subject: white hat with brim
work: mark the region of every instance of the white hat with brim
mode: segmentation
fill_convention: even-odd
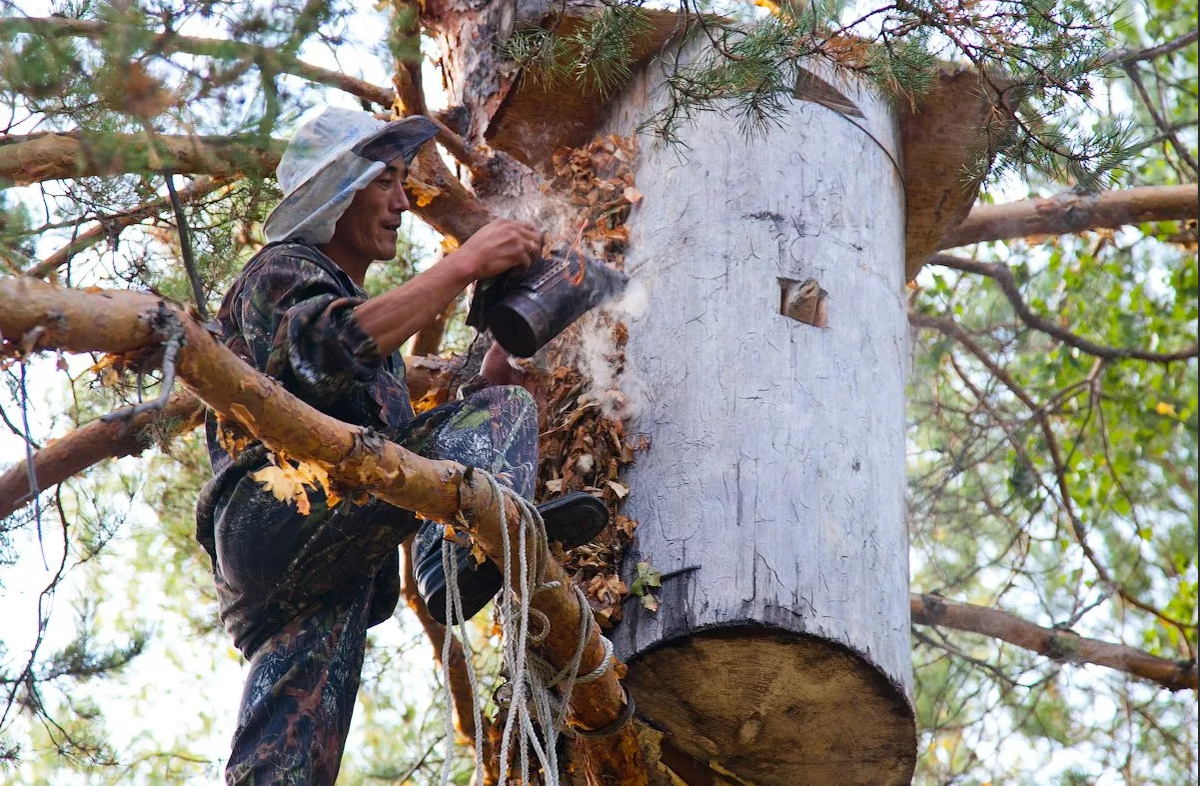
[[[415,116],[389,122],[379,120],[367,112],[329,107],[319,116],[301,126],[288,144],[277,168],[277,178],[284,197],[267,218],[264,229],[268,242],[295,241],[315,245],[329,243],[336,224],[358,191],[374,180],[391,161],[401,157],[409,165],[422,145],[437,134],[438,126],[425,116]]]

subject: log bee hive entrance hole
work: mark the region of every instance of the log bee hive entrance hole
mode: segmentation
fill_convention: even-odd
[[[781,292],[780,314],[821,329],[827,327],[827,314],[828,292],[822,288],[816,278],[809,278],[803,281],[781,277],[778,280]]]

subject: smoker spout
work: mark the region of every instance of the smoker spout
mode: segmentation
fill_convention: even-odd
[[[575,251],[551,255],[540,261],[520,280],[510,282],[503,297],[486,312],[485,320],[494,337],[507,352],[518,357],[529,357],[585,313],[623,291],[628,283],[628,277],[600,261]]]

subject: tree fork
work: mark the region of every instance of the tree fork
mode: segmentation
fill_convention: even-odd
[[[367,490],[381,499],[446,524],[466,518],[477,543],[493,561],[502,566],[504,557],[496,498],[483,476],[455,462],[424,459],[371,431],[347,425],[308,406],[224,347],[197,321],[154,295],[120,291],[87,292],[59,288],[25,277],[0,280],[0,333],[7,342],[25,344],[24,350],[58,348],[73,352],[98,351],[121,353],[161,344],[164,335],[181,331],[185,341],[176,361],[178,378],[207,406],[231,419],[272,450],[325,466],[333,480],[350,488]],[[527,602],[550,619],[550,631],[538,651],[559,669],[573,660],[582,616],[591,612],[574,591],[571,579],[545,549],[537,555],[528,544],[526,557],[546,564],[545,580],[561,582],[557,587],[537,594]],[[633,728],[626,723],[615,735],[584,742],[589,772],[598,784],[609,778],[632,786],[646,781]],[[617,673],[624,668],[616,661],[598,680],[577,686],[570,702],[572,722],[585,730],[608,728],[621,717],[625,698]],[[592,625],[580,666],[585,673],[599,667],[606,655],[598,629]],[[516,504],[506,498],[508,522],[520,521]]]

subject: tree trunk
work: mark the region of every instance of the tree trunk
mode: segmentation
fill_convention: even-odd
[[[734,119],[703,113],[676,151],[652,151],[646,139],[635,172],[644,200],[631,217],[626,270],[649,290],[646,316],[629,324],[627,366],[648,390],[632,429],[651,440],[628,474],[627,514],[640,522],[626,572],[631,583],[642,560],[662,572],[661,607],[652,613],[631,597],[614,637],[643,718],[667,734],[674,746],[713,769],[757,785],[908,784],[915,760],[905,507],[904,400],[908,342],[904,297],[905,204],[899,174],[897,121],[885,101],[849,86],[846,91],[864,112],[867,133],[826,107],[799,101],[764,142],[747,141]],[[654,109],[663,75],[656,67],[638,76],[613,105],[607,130],[627,134]],[[825,313],[824,329],[784,315],[786,294],[810,279],[811,315]]]

